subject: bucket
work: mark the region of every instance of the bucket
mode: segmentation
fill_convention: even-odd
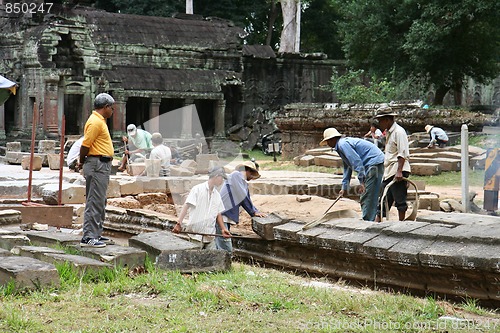
[[[161,168],[161,160],[159,159],[146,159],[145,162],[146,175],[149,177],[159,177],[160,172]]]

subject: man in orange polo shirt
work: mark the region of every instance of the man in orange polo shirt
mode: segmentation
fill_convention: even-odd
[[[79,162],[77,166],[77,171],[83,167],[83,174],[86,180],[86,203],[84,212],[83,235],[80,245],[83,247],[105,247],[110,240],[102,236],[103,226],[103,222],[105,217],[106,195],[111,169],[111,163],[114,154],[114,150],[110,134],[107,126],[106,119],[111,117],[114,110],[115,100],[109,94],[101,93],[95,97],[94,104],[94,110],[86,122],[84,129],[84,139],[80,151]]]

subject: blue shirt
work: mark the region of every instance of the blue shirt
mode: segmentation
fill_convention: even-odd
[[[346,137],[348,138],[340,138],[334,148],[343,160],[344,170],[343,174],[342,187],[343,190],[348,190],[350,181],[352,174],[352,170],[355,170],[358,174],[358,178],[361,184],[364,183],[368,169],[372,166],[384,163],[384,154],[379,148],[372,143],[363,139]]]
[[[253,204],[251,200],[247,182],[240,171],[234,171],[228,175],[228,179],[223,183],[220,193],[225,209],[222,214],[237,223],[239,222],[239,209],[241,205],[252,218],[258,210]]]

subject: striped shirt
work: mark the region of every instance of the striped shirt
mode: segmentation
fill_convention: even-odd
[[[211,192],[209,188],[208,182],[204,182],[193,187],[190,192],[186,200],[186,204],[188,204],[188,210],[189,218],[184,231],[191,232],[213,234],[216,232],[215,226],[217,215],[223,211],[224,211],[224,206],[220,195],[215,186]],[[190,235],[190,237],[204,243],[210,243],[215,237],[195,235]]]

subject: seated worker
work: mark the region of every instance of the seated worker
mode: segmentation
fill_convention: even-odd
[[[137,129],[134,124],[128,124],[127,129],[128,137],[123,136],[122,140],[125,144],[126,147],[124,155],[122,159],[122,163],[118,169],[120,171],[124,171],[126,167],[129,156],[131,160],[140,157],[145,158],[145,154],[150,152],[153,148],[151,140],[152,135],[148,132],[141,129]],[[127,143],[131,144],[136,148],[129,152]]]
[[[444,148],[448,142],[449,139],[447,135],[443,129],[431,125],[427,125],[425,126],[425,130],[430,136],[430,140],[429,144],[426,148],[434,148],[437,144],[440,148]]]
[[[169,174],[170,164],[172,157],[171,149],[163,144],[163,139],[161,133],[152,133],[152,143],[154,147],[150,154],[150,159],[157,159],[161,160],[161,165],[162,171],[161,169],[160,175],[164,176]]]
[[[375,122],[371,123],[370,130],[363,136],[368,139],[367,140],[375,144],[378,148],[383,148],[385,144],[385,137],[383,132],[379,129],[378,129],[377,125]]]
[[[73,143],[68,153],[66,160],[67,166],[68,166],[70,170],[76,171],[76,166],[78,162],[80,151],[84,138],[82,135],[82,137],[77,140],[77,141]]]

